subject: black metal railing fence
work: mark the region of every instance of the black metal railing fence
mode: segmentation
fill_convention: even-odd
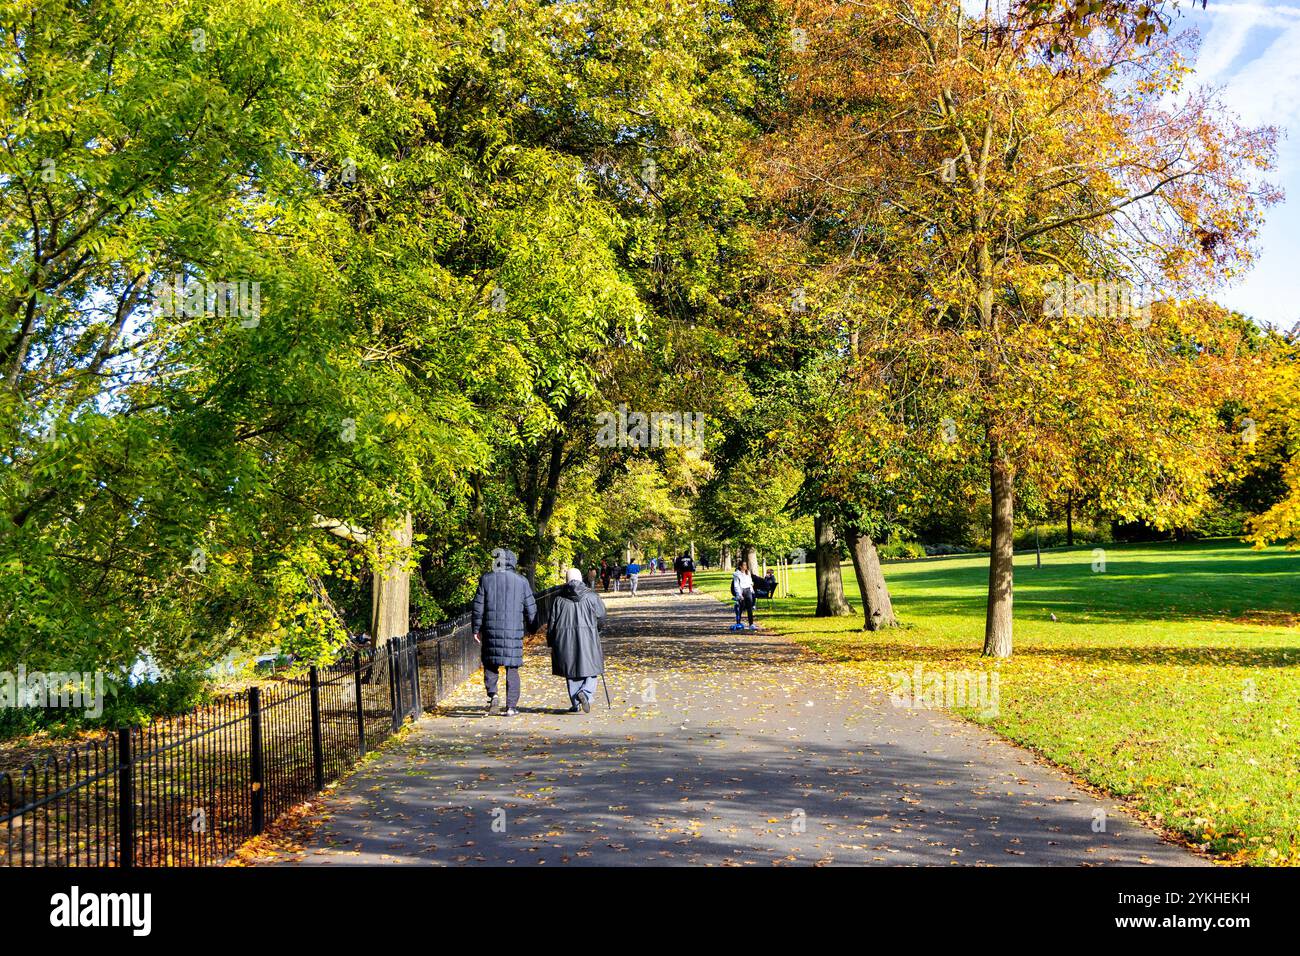
[[[199,866],[220,863],[282,814],[337,779],[409,719],[434,708],[479,668],[480,648],[473,638],[469,614],[389,641],[303,675],[225,697],[178,717],[157,719],[142,727],[128,727],[12,772],[0,772],[0,866]],[[557,587],[538,593],[539,619],[544,623]]]

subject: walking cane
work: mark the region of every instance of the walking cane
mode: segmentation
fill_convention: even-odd
[[[607,698],[607,708],[612,710],[612,704],[607,683],[603,672],[601,676],[606,698]]]

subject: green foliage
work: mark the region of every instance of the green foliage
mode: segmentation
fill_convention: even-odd
[[[878,545],[877,550],[880,558],[886,560],[903,560],[927,557],[927,551],[924,545],[917,541],[895,540]]]
[[[0,153],[1,240],[10,264],[0,282],[0,663],[47,667],[125,667],[146,652],[167,670],[196,668],[235,652],[272,648],[320,661],[368,619],[368,576],[393,558],[376,550],[384,528],[408,512],[417,528],[415,614],[423,622],[463,605],[490,547],[505,542],[557,559],[602,536],[596,479],[583,419],[632,356],[651,342],[651,325],[725,312],[727,261],[743,246],[734,229],[745,213],[743,183],[727,161],[747,128],[740,114],[752,90],[747,34],[727,3],[596,0],[571,4],[411,5],[395,0],[186,0],[163,7],[135,0],[83,6],[60,0],[0,3],[5,46],[0,72],[4,151]],[[202,301],[191,315],[169,307],[161,282],[258,283],[256,315]],[[565,492],[526,479],[554,443]],[[672,362],[708,343],[658,332],[655,347]],[[362,531],[344,541],[321,526]]]
[[[1109,521],[1088,521],[1078,520],[1074,523],[1072,544],[1066,524],[1060,521],[1044,522],[1034,526],[1022,525],[1017,527],[1014,542],[1017,551],[1032,551],[1038,548],[1046,549],[1110,543],[1113,539]],[[987,550],[988,543],[985,539],[982,550]]]
[[[828,101],[788,48],[788,9],[767,0],[408,3],[403,0],[0,1],[0,190],[0,576],[0,667],[116,670],[147,655],[168,674],[197,675],[214,662],[269,649],[320,662],[369,623],[371,576],[396,557],[410,559],[412,620],[425,626],[464,607],[493,546],[513,546],[547,585],[564,566],[636,549],[644,554],[722,541],[776,555],[810,544],[809,515],[822,513],[884,541],[884,557],[920,557],[921,543],[987,548],[987,408],[1013,412],[1020,501],[1046,540],[1059,541],[1063,494],[1095,514],[1147,515],[1177,468],[1197,472],[1196,503],[1203,506],[1201,427],[1173,381],[1062,371],[1115,366],[1093,339],[1063,325],[1001,343],[1034,357],[1003,382],[956,331],[971,302],[954,262],[880,201],[884,169],[853,160],[845,189],[763,161],[807,152],[807,130],[838,131],[844,102],[886,115],[890,96],[925,114],[933,101],[886,83],[841,46],[824,63],[846,100]],[[1222,404],[1219,425],[1225,436],[1253,413],[1262,436],[1191,533],[1240,533],[1243,511],[1264,515],[1250,529],[1263,540],[1288,536],[1294,523],[1294,364],[1284,347],[1252,343],[1277,379],[1255,404]],[[709,415],[704,449],[598,449],[593,420],[618,404]],[[189,676],[123,695],[124,716],[189,700]],[[1191,314],[1158,345],[1169,357],[1215,352]],[[939,131],[894,156],[923,170],[914,195],[930,197]],[[1039,6],[1065,24],[1120,15],[1125,4]],[[409,553],[379,553],[388,528],[410,515],[416,536]],[[178,310],[163,285],[179,279],[210,294]],[[805,285],[809,310],[791,315],[788,285]],[[829,134],[815,152],[832,165],[845,138]],[[1199,316],[1245,340],[1241,317]],[[1130,489],[1100,501],[1108,475]],[[939,423],[950,417],[958,439],[939,441]],[[1069,160],[1080,143],[1050,141]],[[1031,119],[1034,90],[1016,87]]]
[[[803,481],[802,472],[778,458],[751,455],[735,461],[703,490],[702,506],[709,519],[710,526],[719,540],[732,542],[737,547],[754,547],[762,554],[772,556],[787,553],[811,539],[810,521],[796,513],[794,502]]]
[[[339,558],[306,540],[304,498],[383,499],[385,495],[341,459],[315,456],[344,414],[370,411],[330,295],[316,277],[334,272],[315,253],[334,231],[295,191],[306,179],[282,146],[292,135],[289,112],[318,103],[324,76],[311,50],[323,34],[281,2],[181,3],[163,10],[131,1],[85,7],[55,1],[2,7],[3,32],[20,40],[0,83],[0,111],[24,119],[6,127],[0,185],[9,208],[0,237],[12,265],[0,285],[0,319],[5,327],[0,357],[8,386],[0,403],[0,447],[10,466],[0,476],[0,658],[30,665],[126,666],[143,650],[171,669],[212,660],[253,634],[268,632],[304,598],[303,572]],[[256,310],[250,285],[238,316],[205,302],[187,315],[155,290],[178,275],[203,283],[258,282]]]
[[[198,671],[180,671],[161,676],[157,679],[132,683],[123,680],[106,684],[102,713],[95,717],[87,716],[84,710],[62,709],[6,708],[0,711],[0,740],[44,732],[57,736],[66,736],[85,731],[144,725],[153,717],[179,715],[211,700],[210,681],[206,673]]]

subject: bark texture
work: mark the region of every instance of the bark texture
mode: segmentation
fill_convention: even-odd
[[[830,520],[818,515],[815,519],[816,550],[815,557],[818,600],[815,615],[819,617],[846,616],[854,612],[844,596],[843,584],[840,566],[840,553],[834,527]]]
[[[856,529],[846,528],[845,538],[851,553],[863,608],[864,620],[864,630],[873,631],[896,625],[897,621],[875,542],[871,536],[859,533]]]

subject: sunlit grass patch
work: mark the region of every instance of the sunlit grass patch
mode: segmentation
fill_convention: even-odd
[[[1088,781],[1128,800],[1174,832],[1227,860],[1255,863],[1300,863],[1300,629],[1289,623],[1300,610],[1300,554],[1277,548],[1257,552],[1236,543],[1213,542],[1181,545],[1112,546],[1096,555],[1091,547],[1045,553],[1041,570],[1032,555],[1017,557],[1015,655],[1007,661],[981,659],[987,558],[979,555],[888,564],[885,571],[903,627],[873,634],[861,631],[861,617],[816,619],[814,575],[810,567],[792,575],[793,598],[759,606],[761,622],[803,642],[825,657],[845,661],[884,686],[919,663],[928,671],[973,671],[997,668],[1000,699],[996,717],[966,707],[963,715],[1045,755]],[[715,572],[697,576],[705,589],[726,599],[727,577]],[[843,570],[849,601],[857,599],[850,565]]]

